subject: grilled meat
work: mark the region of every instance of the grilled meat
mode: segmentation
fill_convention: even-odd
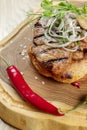
[[[33,42],[29,48],[29,49],[28,53],[31,60],[36,69],[40,72],[39,73],[47,77],[50,77],[58,81],[66,83],[71,83],[77,80],[78,80],[87,74],[87,55],[86,57],[87,49],[87,38],[81,41],[78,50],[75,52],[73,52],[67,51],[62,48],[52,47],[45,44],[46,39],[44,35],[45,27],[44,29],[38,20],[34,26],[34,33]]]

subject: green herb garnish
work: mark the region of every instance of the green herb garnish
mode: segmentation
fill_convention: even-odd
[[[43,11],[40,12],[42,13],[35,13],[31,12],[26,14],[29,16],[34,15],[38,15],[40,17],[45,16],[46,17],[50,17],[48,18],[52,17],[56,17],[60,19],[61,18],[62,18],[67,11],[70,11],[76,14],[81,15],[87,16],[87,4],[83,4],[85,5],[81,8],[79,8],[71,3],[66,1],[56,0],[43,0],[41,4],[41,6],[43,10]],[[56,1],[56,4],[54,4],[54,1]]]
[[[42,9],[41,12],[37,13],[31,13],[33,12],[28,13],[28,16],[36,16],[32,18],[31,17],[31,22],[38,19],[39,21],[39,18],[43,28],[45,28],[44,35],[46,39],[46,40],[45,44],[49,46],[61,48],[61,47],[66,50],[72,52],[78,51],[77,50],[80,44],[77,44],[77,42],[82,40],[87,37],[87,29],[84,28],[82,23],[83,23],[84,19],[82,22],[81,19],[81,14],[84,18],[85,17],[87,16],[87,4],[83,4],[85,5],[81,8],[79,8],[71,3],[67,1],[55,0],[43,0],[41,4]],[[73,47],[69,45],[73,43],[74,45]],[[50,44],[53,42],[55,44]],[[80,18],[77,17],[79,17],[80,15]],[[70,49],[69,46],[71,47]]]
[[[41,6],[43,9],[43,15],[44,15],[48,17],[53,17],[51,16],[60,17],[62,18],[67,11],[70,11],[79,15],[85,14],[83,15],[87,16],[87,4],[85,4],[83,8],[78,8],[78,7],[74,5],[69,2],[63,1],[62,3],[61,0],[57,0],[56,2],[58,3],[55,5],[54,6],[54,1],[48,0],[43,0],[41,4]]]

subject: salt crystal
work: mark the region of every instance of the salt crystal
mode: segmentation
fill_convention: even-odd
[[[27,58],[24,57],[21,59],[25,60]]]
[[[38,78],[36,75],[35,77],[36,81]]]
[[[21,55],[22,56],[24,56],[26,54],[22,52]]]
[[[26,44],[24,47],[25,48],[27,48]]]
[[[28,37],[28,41],[31,41],[30,37],[29,39]]]
[[[45,83],[43,80],[42,82],[43,86]]]

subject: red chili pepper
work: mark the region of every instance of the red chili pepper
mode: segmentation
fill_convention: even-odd
[[[78,82],[74,82],[70,84],[72,84],[72,85],[78,88],[80,88],[80,84]]]
[[[12,83],[14,87],[23,99],[29,103],[30,103],[35,106],[41,110],[45,111],[46,112],[54,115],[63,116],[64,114],[59,112],[58,109],[59,108],[57,108],[53,105],[48,102],[44,99],[34,92],[33,91],[30,87],[26,82],[20,72],[16,67],[12,65],[10,67],[9,65],[8,63],[8,65],[9,67],[6,69],[10,80]],[[3,60],[7,63],[4,58]]]

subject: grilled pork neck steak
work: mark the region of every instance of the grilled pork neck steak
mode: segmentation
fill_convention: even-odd
[[[49,45],[44,44],[46,39],[44,35],[45,28],[43,28],[39,20],[34,24],[34,33],[33,42],[29,48],[28,52],[30,59],[34,66],[39,72],[41,74],[47,77],[50,77],[58,81],[66,83],[71,83],[78,80],[83,77],[87,74],[87,39],[81,40],[80,43],[79,48],[74,52],[67,51],[62,48],[47,46]]]

